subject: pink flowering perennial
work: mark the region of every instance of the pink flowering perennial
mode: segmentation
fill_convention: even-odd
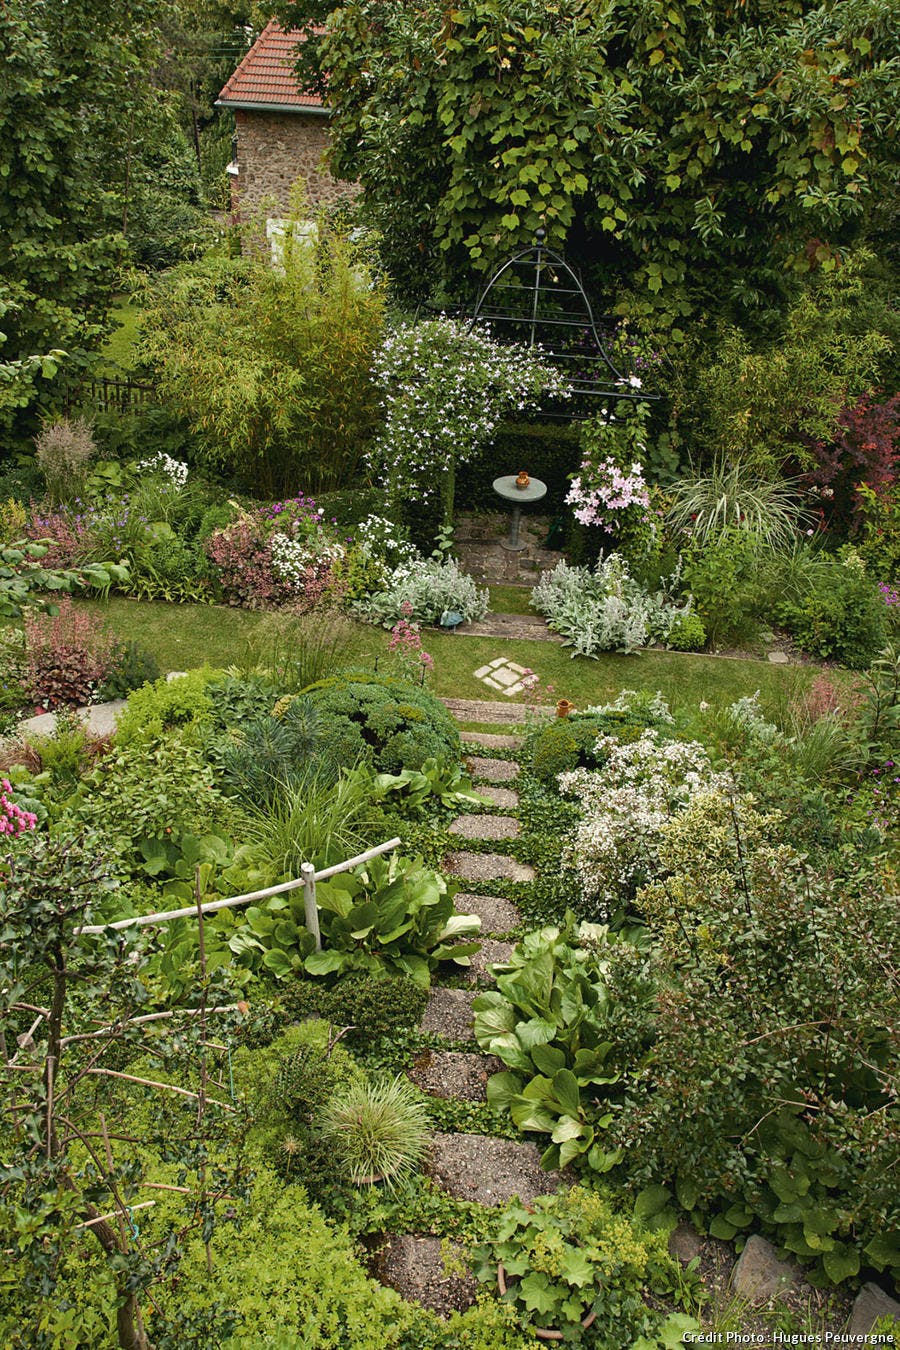
[[[7,835],[15,837],[36,827],[37,817],[34,813],[24,810],[6,794],[12,791],[12,786],[9,780],[4,779],[0,784],[0,835]]]

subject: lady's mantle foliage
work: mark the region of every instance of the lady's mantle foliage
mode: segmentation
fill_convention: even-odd
[[[441,496],[442,480],[455,463],[466,464],[490,438],[505,415],[535,407],[544,393],[557,399],[569,395],[566,380],[536,353],[517,346],[499,345],[484,328],[470,331],[461,323],[443,318],[401,326],[386,338],[374,356],[373,376],[382,390],[385,425],[369,451],[369,468],[384,481],[388,500],[392,505],[414,493],[425,504],[436,502]]]

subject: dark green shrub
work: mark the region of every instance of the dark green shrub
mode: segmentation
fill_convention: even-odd
[[[753,639],[759,628],[759,617],[762,601],[762,588],[760,578],[760,551],[758,542],[751,536],[732,526],[708,544],[692,546],[687,555],[682,578],[684,588],[694,596],[694,611],[703,623],[710,643],[714,645],[738,643]]]
[[[806,594],[779,604],[775,614],[803,649],[814,656],[838,661],[853,669],[864,669],[876,656],[886,643],[886,607],[874,581],[860,569],[835,560],[831,566],[818,569]]]
[[[601,736],[614,736],[624,744],[636,740],[647,727],[657,725],[657,721],[648,711],[614,709],[601,713],[573,714],[538,727],[526,736],[522,749],[522,762],[542,781],[554,780],[557,774],[581,767],[596,768],[603,762],[594,752],[594,746]]]
[[[362,1050],[401,1029],[417,1026],[427,1001],[427,991],[406,976],[357,974],[340,980],[330,988],[317,981],[297,980],[286,989],[283,998],[285,1012],[294,1017],[317,1016],[339,1027],[352,1027],[343,1039],[352,1048]]]
[[[363,489],[355,488],[322,493],[317,496],[317,505],[322,508],[326,521],[334,521],[340,526],[349,530],[361,523],[371,514],[384,515],[385,506],[383,493],[377,489]]]
[[[462,746],[455,725],[441,702],[426,689],[410,685],[392,677],[362,672],[350,672],[314,683],[305,692],[315,707],[329,740],[340,746],[341,763],[349,763],[361,760],[384,772],[396,772],[403,768],[420,769],[427,758],[459,758]]]
[[[498,429],[489,447],[472,462],[458,469],[455,495],[458,506],[491,511],[501,509],[502,505],[492,487],[494,479],[503,474],[517,473],[522,469],[547,484],[548,493],[541,511],[556,513],[564,510],[564,499],[570,487],[569,475],[577,471],[581,456],[578,426],[541,423],[506,423]]]
[[[104,701],[126,697],[130,692],[158,679],[160,675],[160,669],[154,657],[147,651],[134,641],[127,641],[121,648],[114,667],[99,692],[100,699]]]

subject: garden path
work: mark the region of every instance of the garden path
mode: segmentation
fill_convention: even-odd
[[[416,1056],[407,1073],[415,1084],[435,1098],[463,1103],[485,1104],[488,1077],[503,1068],[501,1061],[478,1050],[474,1042],[472,1002],[478,989],[494,983],[492,967],[508,960],[514,948],[510,939],[522,922],[517,906],[503,897],[477,894],[477,883],[507,879],[528,883],[536,877],[535,871],[503,853],[479,850],[477,845],[499,843],[519,836],[518,797],[514,784],[520,767],[514,758],[499,758],[515,751],[521,737],[468,731],[462,735],[469,748],[490,752],[469,759],[477,789],[491,800],[483,813],[464,813],[451,824],[450,832],[473,844],[471,850],[449,852],[443,868],[454,880],[474,883],[472,889],[457,892],[455,903],[458,913],[477,914],[482,920],[482,946],[465,975],[469,988],[433,987],[419,1029],[440,1039],[438,1045]],[[536,1145],[488,1134],[459,1131],[433,1134],[427,1169],[433,1183],[455,1198],[488,1206],[504,1205],[516,1194],[526,1203],[563,1185],[563,1176],[540,1167],[540,1151]],[[444,1315],[474,1303],[479,1287],[458,1261],[447,1267],[447,1244],[430,1237],[410,1233],[391,1236],[375,1261],[379,1278],[406,1296]],[[494,722],[511,708],[487,702],[480,710],[470,703],[456,713],[464,720]]]

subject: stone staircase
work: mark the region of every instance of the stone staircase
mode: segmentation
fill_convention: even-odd
[[[494,981],[489,967],[507,961],[514,948],[509,936],[522,922],[518,908],[507,899],[478,894],[478,882],[505,879],[527,883],[536,877],[535,870],[500,851],[459,850],[448,853],[443,868],[450,878],[467,885],[456,895],[456,911],[481,917],[481,947],[465,974],[469,989],[433,986],[419,1029],[442,1038],[449,1047],[424,1051],[408,1068],[409,1077],[425,1092],[440,1098],[484,1103],[489,1075],[505,1067],[499,1059],[479,1052],[473,1040],[475,987],[487,987]],[[425,1170],[434,1183],[453,1197],[487,1206],[503,1206],[516,1195],[526,1203],[563,1185],[561,1174],[541,1169],[539,1148],[531,1143],[473,1133],[435,1133]],[[380,1280],[442,1315],[474,1303],[478,1287],[470,1275],[446,1272],[447,1243],[417,1234],[393,1235],[379,1254],[377,1265]],[[518,796],[514,785],[520,769],[516,759],[478,756],[477,749],[514,753],[521,741],[520,736],[465,731],[461,737],[471,752],[469,762],[477,790],[489,798],[496,812],[462,814],[450,825],[450,833],[466,841],[502,844],[519,835]],[[461,720],[495,722],[515,719],[500,716],[514,711],[509,705],[486,703],[473,711],[471,703],[455,712]],[[462,1051],[457,1046],[467,1041],[473,1048]]]

